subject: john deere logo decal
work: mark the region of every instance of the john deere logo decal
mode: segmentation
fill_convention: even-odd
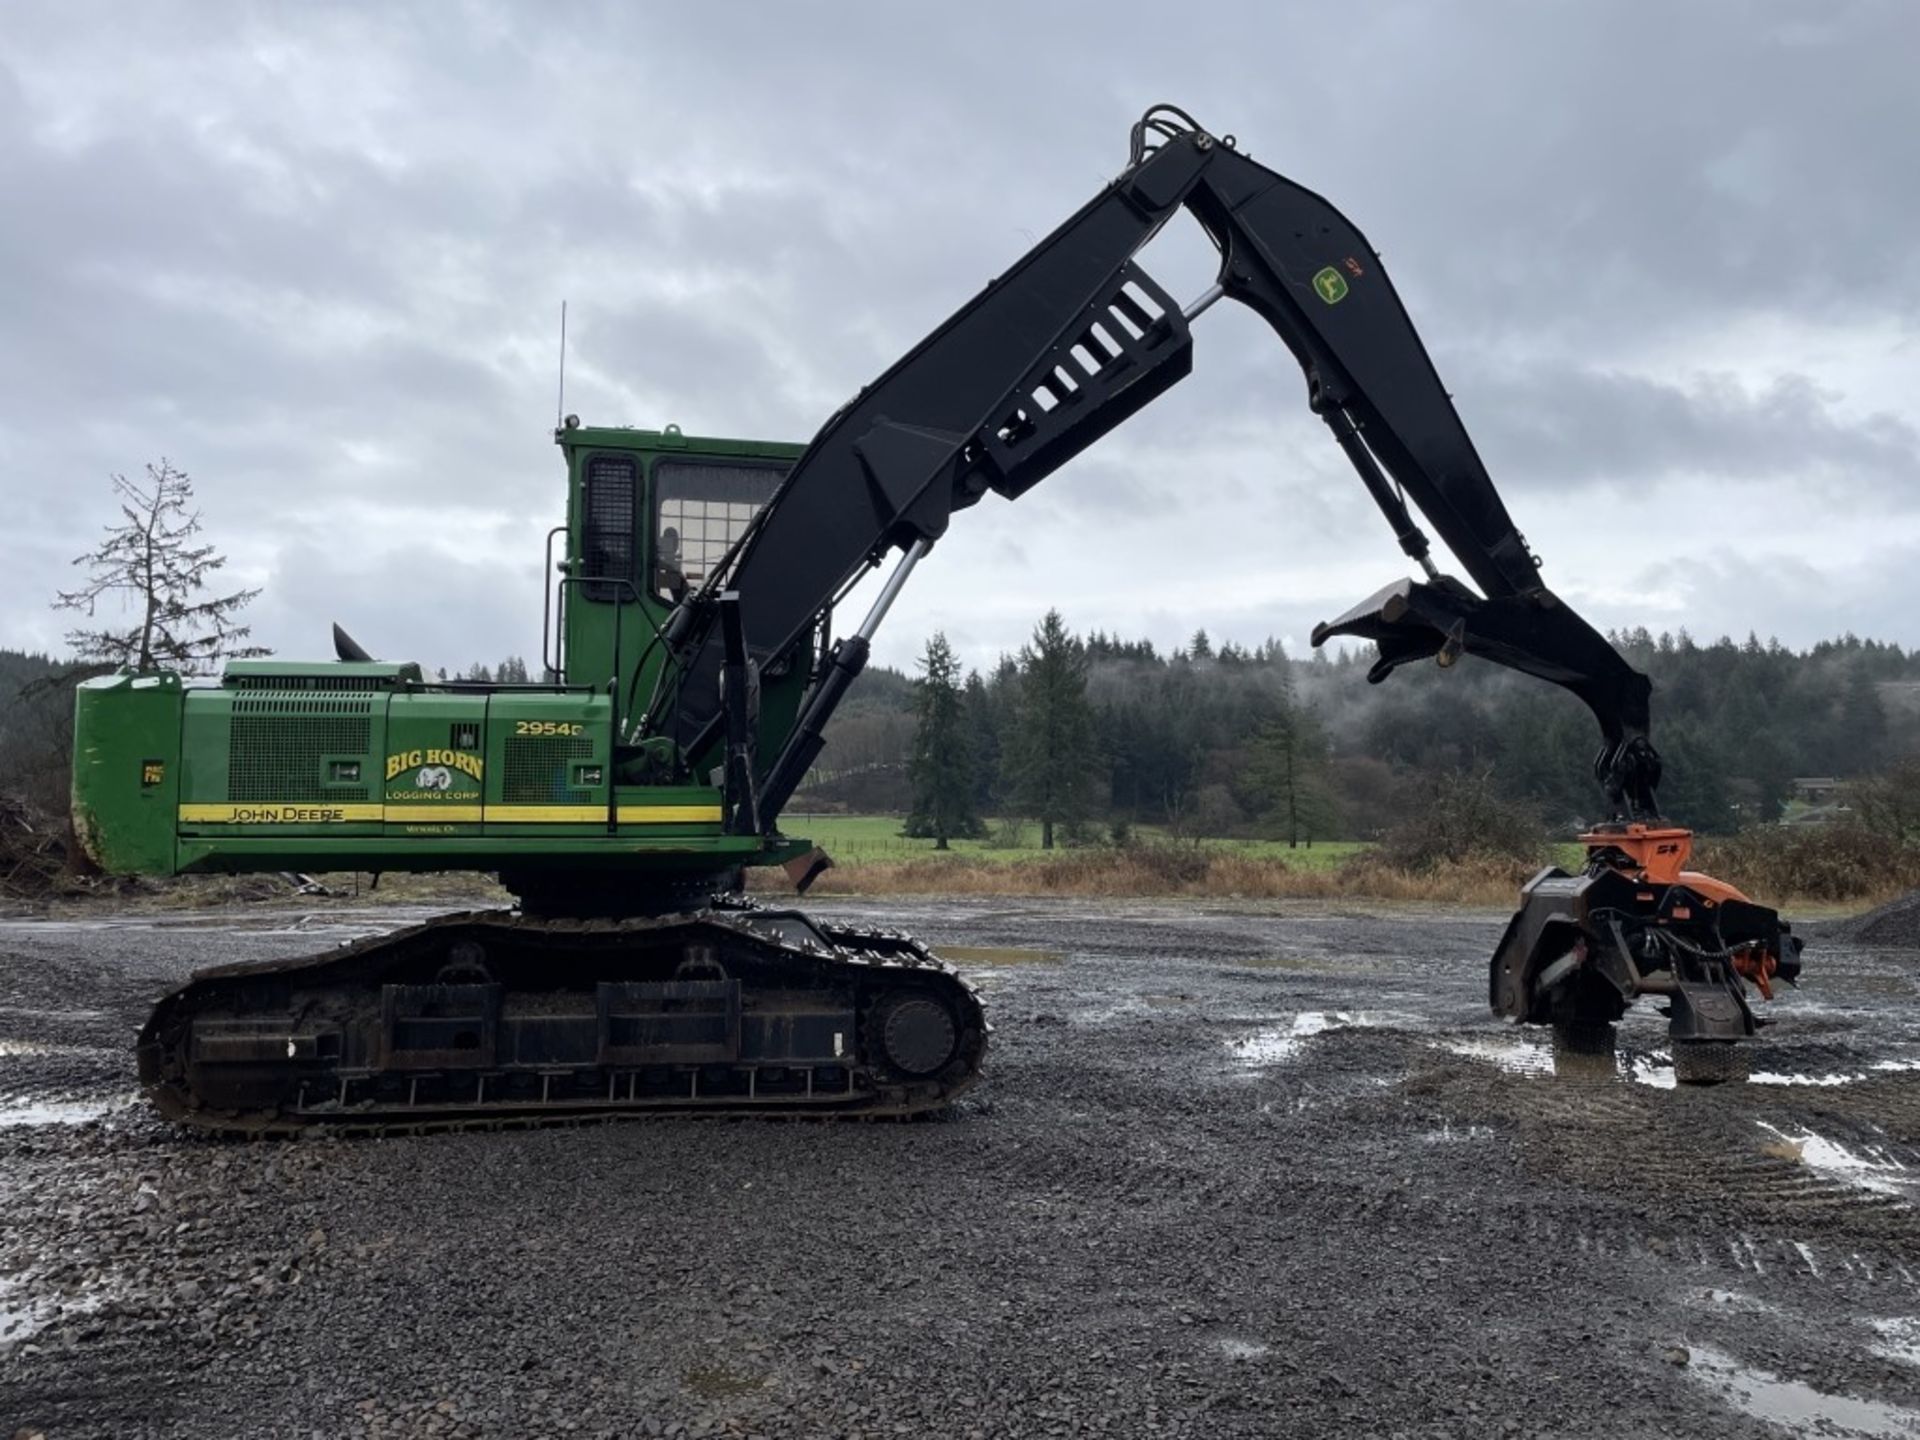
[[[1312,278],[1311,283],[1324,302],[1330,305],[1338,303],[1348,295],[1349,289],[1346,279],[1333,266],[1328,266],[1316,273]]]

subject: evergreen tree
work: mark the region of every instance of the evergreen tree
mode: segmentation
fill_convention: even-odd
[[[1270,819],[1278,824],[1290,848],[1297,848],[1303,839],[1310,846],[1316,834],[1324,838],[1332,830],[1332,807],[1324,780],[1328,748],[1325,734],[1310,710],[1289,703],[1259,729],[1250,754],[1250,780]]]
[[[188,509],[194,495],[191,478],[165,460],[147,465],[145,485],[115,474],[113,481],[123,520],[107,527],[107,539],[72,563],[88,567],[89,581],[77,591],[60,592],[54,608],[81,611],[92,619],[101,600],[117,595],[139,618],[123,628],[74,629],[66,638],[81,662],[147,671],[163,667],[186,674],[210,673],[226,660],[268,655],[265,647],[243,644],[251,628],[238,623],[238,613],[261,592],[253,588],[210,597],[204,594],[211,578],[226,562],[213,545],[194,543],[201,530],[199,512]]]
[[[1213,647],[1207,633],[1203,627],[1195,632],[1189,644],[1188,655],[1195,661],[1207,660],[1213,658]]]
[[[943,633],[936,632],[928,641],[921,663],[923,677],[915,682],[916,727],[909,767],[913,806],[904,831],[908,836],[934,838],[936,850],[948,850],[950,837],[979,835],[983,828],[974,807],[975,779],[972,739],[964,722],[960,665]]]
[[[1849,669],[1838,715],[1839,735],[1846,769],[1858,772],[1877,767],[1884,757],[1887,733],[1886,718],[1877,686],[1867,666],[1857,660]]]
[[[1035,631],[1032,644],[1022,649],[1020,660],[1020,709],[1007,756],[1014,800],[1023,812],[1042,823],[1042,849],[1053,849],[1055,825],[1076,825],[1085,820],[1090,809],[1095,753],[1093,713],[1087,697],[1087,667],[1083,647],[1068,633],[1058,610],[1050,610]]]
[[[1664,774],[1658,798],[1665,815],[1682,820],[1693,829],[1709,832],[1731,828],[1734,817],[1728,786],[1728,768],[1724,754],[1706,727],[1682,720],[1665,726],[1659,745],[1662,753]]]
[[[1744,776],[1751,782],[1755,820],[1770,824],[1780,819],[1791,790],[1793,771],[1791,755],[1777,731],[1770,725],[1760,725],[1748,735],[1742,748]]]
[[[962,697],[962,724],[973,745],[973,802],[975,814],[983,816],[989,813],[993,798],[994,781],[1001,767],[1002,743],[999,709],[986,682],[977,670],[968,674]]]

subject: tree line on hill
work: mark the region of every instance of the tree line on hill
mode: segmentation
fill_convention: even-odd
[[[1247,647],[1200,633],[1167,654],[1150,641],[1072,632],[1058,611],[1048,611],[1026,647],[984,671],[966,672],[942,635],[931,636],[914,676],[871,666],[834,720],[826,753],[794,804],[906,815],[908,832],[942,838],[980,834],[986,815],[1038,820],[1046,843],[1149,823],[1181,836],[1267,834],[1301,845],[1328,838],[1375,838],[1424,803],[1435,777],[1468,775],[1490,802],[1523,808],[1562,834],[1594,815],[1598,798],[1588,773],[1597,738],[1591,717],[1569,693],[1483,663],[1408,667],[1377,688],[1365,680],[1371,655],[1356,647],[1297,661],[1272,639]],[[1668,764],[1660,798],[1667,813],[1709,834],[1777,820],[1792,807],[1797,779],[1822,776],[1844,782],[1895,772],[1920,751],[1920,652],[1848,635],[1795,652],[1774,641],[1696,643],[1684,632],[1654,636],[1642,628],[1610,637],[1654,682],[1655,738]],[[249,654],[231,614],[252,592],[197,603],[149,606],[122,631],[76,630],[72,660],[0,651],[0,789],[48,809],[63,809],[71,742],[71,680],[139,652],[191,670],[197,646]],[[129,488],[133,499],[182,512],[191,487],[163,465],[148,493]],[[527,665],[511,655],[494,667],[476,663],[454,678],[524,684]],[[103,549],[81,559],[111,579],[133,562]],[[172,548],[211,568],[210,552],[193,546],[183,520]],[[1885,812],[1885,790],[1852,785],[1849,796]],[[62,596],[63,606],[88,610],[94,594]]]
[[[966,674],[942,634],[931,637],[914,676],[871,668],[829,730],[829,746],[795,806],[905,814],[907,833],[943,838],[981,834],[986,815],[1037,819],[1047,840],[1153,824],[1177,835],[1270,836],[1305,845],[1320,839],[1373,839],[1428,802],[1436,777],[1468,777],[1489,802],[1522,810],[1563,836],[1597,817],[1600,798],[1590,774],[1599,736],[1589,711],[1564,690],[1484,663],[1408,667],[1376,687],[1365,679],[1372,651],[1355,648],[1296,661],[1273,639],[1248,648],[1199,633],[1169,654],[1147,641],[1073,634],[1057,611],[1048,611],[1021,652]],[[1797,812],[1796,783],[1815,776],[1857,782],[1920,752],[1920,653],[1850,635],[1799,651],[1755,638],[1699,644],[1684,632],[1655,636],[1642,629],[1609,637],[1654,683],[1654,737],[1666,760],[1665,813],[1706,833],[1725,833]]]
[[[966,672],[942,637],[932,637],[915,676],[871,666],[832,725],[822,762],[793,805],[906,815],[913,834],[978,835],[987,817],[1024,816],[1071,840],[1147,824],[1181,835],[1263,835],[1296,841],[1376,838],[1421,802],[1435,777],[1470,773],[1493,798],[1524,807],[1562,835],[1596,814],[1598,797],[1588,773],[1597,738],[1590,714],[1563,690],[1480,663],[1408,667],[1376,687],[1364,679],[1370,657],[1357,649],[1298,661],[1272,640],[1247,648],[1200,634],[1169,654],[1147,641],[1071,633],[1059,612],[1048,612],[1027,647],[984,671]],[[1858,783],[1920,753],[1920,652],[1848,636],[1794,652],[1772,641],[1695,643],[1687,636],[1632,632],[1611,637],[1654,681],[1655,739],[1667,762],[1661,798],[1666,813],[1707,833],[1724,833],[1794,812],[1794,781],[1813,776]],[[48,682],[70,671],[72,661],[0,650],[0,791],[63,810],[71,743],[71,690]],[[511,656],[498,666],[471,665],[463,678],[519,681],[525,667]],[[1884,809],[1883,789],[1853,784],[1851,798]]]

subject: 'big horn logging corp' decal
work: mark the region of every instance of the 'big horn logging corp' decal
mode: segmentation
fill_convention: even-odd
[[[392,753],[386,759],[387,801],[476,801],[484,767],[482,757],[461,750],[429,748]]]
[[[478,782],[483,778],[484,760],[479,756],[458,750],[427,748],[389,754],[386,760],[385,777],[389,784],[409,769],[417,771],[412,781],[421,791],[444,792],[454,788],[454,774],[463,774]]]

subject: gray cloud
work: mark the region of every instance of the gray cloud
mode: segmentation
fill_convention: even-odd
[[[1631,8],[1520,3],[1217,7],[1187,25],[1161,7],[652,6],[362,5],[275,11],[236,5],[43,3],[10,6],[0,64],[0,488],[7,502],[0,643],[53,644],[64,624],[42,604],[109,511],[105,476],[166,452],[198,477],[211,532],[261,584],[260,634],[287,651],[320,650],[327,615],[374,614],[382,648],[452,665],[530,646],[539,613],[538,537],[562,503],[551,424],[558,302],[573,305],[568,407],[590,420],[797,439],[1092,193],[1122,163],[1125,128],[1149,101],[1172,98],[1348,211],[1381,248],[1521,525],[1550,558],[1553,582],[1611,625],[1669,605],[1736,632],[1749,613],[1803,643],[1847,617],[1876,616],[1875,633],[1917,644],[1920,587],[1892,557],[1909,545],[1920,408],[1912,393],[1920,192],[1907,183],[1919,14],[1888,3]],[[965,635],[970,659],[1017,646],[1050,602],[1077,624],[1177,640],[1198,624],[1246,638],[1303,632],[1383,581],[1401,562],[1303,400],[1299,372],[1258,323],[1221,307],[1200,323],[1196,377],[1016,507],[988,504],[960,520],[885,632],[882,658],[903,659],[936,622]],[[1696,552],[1704,533],[1735,555],[1790,554],[1822,578],[1786,605]],[[1147,263],[1177,296],[1212,278],[1205,241],[1171,228]],[[1610,577],[1651,563],[1684,577],[1650,597]]]
[[[1728,373],[1696,375],[1679,384],[1637,374],[1555,365],[1477,375],[1462,408],[1496,477],[1517,489],[1600,480],[1630,491],[1702,474],[1748,480],[1801,479],[1857,498],[1869,494],[1901,509],[1920,502],[1920,429],[1890,412],[1848,417],[1840,408],[1841,397],[1802,374],[1788,373],[1754,385]]]

